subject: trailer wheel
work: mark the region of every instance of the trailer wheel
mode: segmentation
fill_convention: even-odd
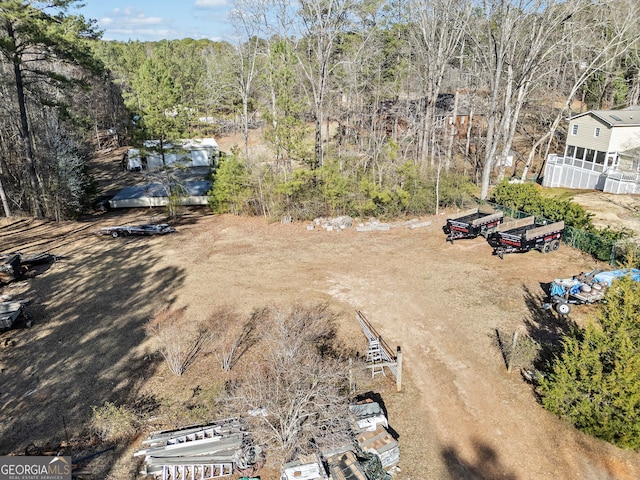
[[[567,303],[556,303],[555,308],[556,312],[562,315],[567,315],[569,314],[571,310],[571,306]]]
[[[115,231],[115,230],[111,232],[111,236],[114,238],[117,238],[119,235],[118,231]]]
[[[546,254],[550,252],[552,247],[550,243],[544,243],[541,250],[542,252],[542,253]]]
[[[556,251],[558,250],[560,245],[560,241],[558,240],[553,240],[550,245],[551,245],[551,249],[552,251]]]

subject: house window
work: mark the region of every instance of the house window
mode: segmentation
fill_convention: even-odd
[[[572,127],[572,135],[577,135],[578,131],[578,125],[576,124],[575,123]]]
[[[596,153],[595,150],[589,149],[586,150],[585,161],[589,162],[593,162],[594,161],[595,153]]]
[[[600,127],[595,127],[594,133],[594,137],[599,137],[600,135]]]

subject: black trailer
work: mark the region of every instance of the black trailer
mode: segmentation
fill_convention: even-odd
[[[475,238],[480,235],[486,236],[494,230],[497,226],[503,222],[504,216],[503,211],[485,210],[479,208],[462,212],[454,216],[448,218],[446,223],[443,227],[443,231],[447,236],[446,240],[452,243],[457,239],[470,238]]]
[[[499,225],[494,232],[489,235],[487,239],[489,243],[494,249],[493,254],[498,255],[501,259],[507,253],[526,252],[535,249],[545,253],[559,249],[561,239],[564,231],[564,221],[556,222],[549,224],[536,224],[534,216],[525,218]]]
[[[102,235],[109,235],[115,238],[122,236],[142,236],[161,235],[175,232],[176,230],[167,224],[148,224],[124,226],[103,227],[99,229],[98,233]]]

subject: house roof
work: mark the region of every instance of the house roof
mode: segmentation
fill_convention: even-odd
[[[620,152],[619,153],[620,156],[631,158],[633,159],[640,158],[640,147],[636,147]]]
[[[125,187],[116,194],[111,200],[115,201],[154,197],[168,197],[165,189],[160,183],[151,183],[146,185]],[[185,181],[184,185],[186,192],[189,196],[206,196],[211,187],[212,183],[211,181]]]
[[[595,117],[610,127],[623,126],[640,126],[640,106],[635,105],[624,109],[616,110],[592,110],[578,114],[570,118],[570,121],[586,115],[590,115]]]

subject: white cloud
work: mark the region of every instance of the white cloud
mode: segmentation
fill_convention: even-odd
[[[166,21],[162,18],[158,17],[148,17],[143,14],[136,15],[138,16],[128,18],[128,23],[132,25],[159,25],[167,23],[171,22]]]
[[[223,6],[227,4],[226,0],[195,0],[193,5],[197,8],[205,9],[208,8],[213,8]]]
[[[145,15],[142,11],[128,7],[126,8],[115,8],[112,12],[112,16],[108,17],[104,17],[98,20],[98,24],[103,28],[116,26],[123,30],[127,30],[129,28],[135,28],[139,26],[160,25],[169,25],[173,22],[170,20],[166,20],[160,17],[153,17]]]
[[[166,15],[158,16],[158,11],[154,12],[157,16],[149,15],[139,8],[113,8],[98,20],[98,27],[104,31],[102,39],[107,40],[118,40],[122,41],[133,40],[150,41],[178,39],[189,37],[195,39],[207,38],[218,42],[225,27],[220,16],[208,18],[201,17],[206,13],[215,12],[214,7],[224,5],[226,0],[195,0],[190,4],[199,6],[199,14],[190,17],[178,8],[175,15]]]

